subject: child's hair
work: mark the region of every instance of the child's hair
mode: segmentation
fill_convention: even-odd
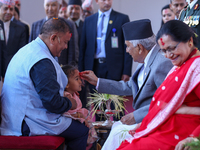
[[[79,67],[72,65],[68,64],[63,66],[62,67],[63,72],[67,75],[68,79],[69,77],[74,75],[74,71],[79,69],[77,68]]]

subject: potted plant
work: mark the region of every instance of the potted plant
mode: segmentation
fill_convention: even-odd
[[[91,101],[89,101],[87,105],[93,105],[93,107],[91,111],[92,115],[92,118],[95,114],[103,114],[106,118],[107,119],[104,123],[105,126],[112,126],[112,122],[110,118],[111,116],[116,115],[119,117],[119,113],[122,112],[122,113],[124,112],[123,110],[127,111],[123,103],[124,102],[128,101],[128,99],[125,99],[124,96],[121,96],[109,94],[98,93],[95,89],[94,91],[95,91],[94,93],[90,93],[91,95],[91,97],[87,97],[91,99]],[[111,110],[110,105],[112,102],[114,105],[115,110]]]

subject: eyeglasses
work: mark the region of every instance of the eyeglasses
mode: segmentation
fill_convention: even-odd
[[[161,49],[160,51],[162,55],[166,55],[167,51],[171,53],[176,50],[176,49],[180,43],[180,41],[177,45],[171,48],[165,49]]]

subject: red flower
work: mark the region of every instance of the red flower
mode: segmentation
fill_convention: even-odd
[[[106,114],[115,114],[112,112],[106,112]]]

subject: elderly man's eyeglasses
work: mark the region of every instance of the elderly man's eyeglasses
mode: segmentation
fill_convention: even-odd
[[[161,49],[160,51],[162,55],[166,55],[167,51],[171,53],[176,50],[176,49],[180,43],[180,41],[176,46],[166,49]]]

